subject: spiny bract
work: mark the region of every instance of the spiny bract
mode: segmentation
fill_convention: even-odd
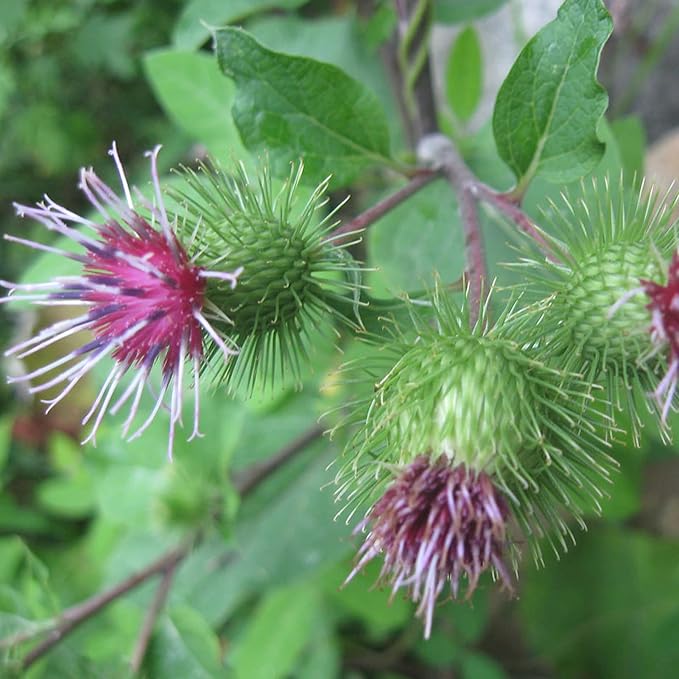
[[[567,370],[579,373],[590,384],[603,383],[612,416],[614,408],[630,412],[633,434],[637,440],[641,422],[639,407],[648,408],[647,393],[655,389],[663,373],[663,362],[651,340],[651,316],[641,280],[661,281],[666,278],[667,263],[677,244],[672,216],[676,201],[640,186],[628,188],[621,179],[619,183],[610,182],[581,184],[577,196],[564,193],[559,203],[551,202],[544,221],[551,223],[550,231],[559,236],[545,236],[551,248],[548,258],[534,253],[524,260],[529,277],[533,279],[535,291],[544,298],[538,304],[544,314],[542,323],[536,328],[535,340]]]
[[[303,169],[302,162],[291,168],[290,175],[276,194],[267,164],[263,165],[256,181],[251,180],[242,163],[230,174],[217,167],[201,166],[198,171],[185,169],[182,176],[186,184],[174,195],[187,212],[182,227],[195,233],[198,264],[204,259],[222,262],[225,267],[236,261],[244,268],[236,289],[211,281],[209,290],[215,324],[241,348],[235,361],[217,366],[216,379],[234,389],[243,383],[249,392],[258,384],[271,385],[275,379],[299,381],[304,367],[309,363],[309,351],[319,330],[330,330],[335,322],[352,326],[359,325],[358,317],[349,317],[338,309],[347,307],[347,299],[355,301],[360,283],[360,269],[347,252],[346,234],[337,244],[332,236],[334,210],[325,215],[321,214],[328,201],[326,195],[329,177],[317,186],[299,210],[296,205]]]

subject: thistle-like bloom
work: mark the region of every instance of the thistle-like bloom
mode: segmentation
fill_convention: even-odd
[[[207,334],[228,360],[238,349],[218,334],[210,321],[217,312],[206,298],[207,279],[214,278],[233,288],[242,269],[230,272],[210,271],[196,265],[176,236],[162,197],[157,167],[158,146],[149,153],[155,204],[136,196],[140,208],[136,208],[115,144],[110,151],[120,176],[124,197],[120,197],[90,169],[81,169],[79,187],[103,219],[103,224],[82,217],[46,197],[34,207],[15,204],[18,216],[31,218],[83,248],[79,253],[12,236],[5,237],[34,249],[67,257],[83,266],[78,276],[59,277],[42,284],[0,283],[11,290],[5,301],[28,300],[39,305],[74,305],[88,309],[78,316],[59,321],[5,352],[21,360],[85,329],[93,335],[92,339],[48,364],[9,381],[30,383],[30,393],[39,394],[63,385],[57,396],[45,401],[50,410],[73,390],[83,377],[109,355],[115,364],[81,424],[93,423],[85,442],[93,440],[106,412],[114,414],[131,400],[128,415],[122,427],[126,437],[137,415],[145,385],[150,385],[152,368],[158,363],[161,367],[161,384],[149,416],[129,437],[136,438],[149,426],[167,399],[170,418],[168,456],[172,456],[175,428],[182,418],[186,363],[192,366],[194,398],[193,429],[190,440],[199,434],[199,372],[204,353],[203,340]],[[132,376],[114,402],[117,390],[127,373]],[[12,295],[15,290],[26,294]]]
[[[641,280],[642,288],[650,300],[646,307],[651,311],[651,322],[650,331],[652,341],[659,351],[667,348],[668,354],[668,368],[667,372],[656,388],[653,394],[661,409],[663,423],[666,419],[676,391],[679,368],[679,254],[675,251],[670,262],[666,286],[647,280]]]
[[[370,529],[358,553],[356,566],[347,579],[348,583],[370,560],[384,553],[384,560],[379,580],[390,583],[393,597],[399,588],[407,588],[411,599],[418,604],[417,615],[423,618],[425,639],[430,636],[435,603],[448,582],[453,597],[457,599],[462,574],[467,576],[466,599],[472,595],[483,572],[492,566],[507,588],[512,589],[510,574],[503,560],[505,541],[505,526],[510,509],[487,473],[472,471],[463,464],[453,466],[444,454],[435,461],[422,454],[412,461],[387,488],[383,495],[371,508],[356,530]]]

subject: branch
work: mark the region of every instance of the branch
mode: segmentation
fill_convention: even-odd
[[[522,231],[532,238],[550,261],[558,263],[559,259],[554,253],[550,245],[536,226],[519,206],[509,198],[506,194],[498,193],[482,182],[476,180],[474,184],[474,189],[477,196],[485,202],[493,206],[501,213],[512,221]]]
[[[486,283],[487,273],[477,202],[478,190],[478,181],[465,164],[449,138],[441,134],[432,134],[423,138],[418,147],[418,157],[424,162],[445,175],[458,195],[461,219],[465,237],[467,268],[467,273],[469,280],[470,312],[470,322],[473,327],[478,318],[483,301],[484,290],[488,291],[489,287]]]
[[[162,580],[158,586],[151,605],[147,612],[134,649],[130,663],[131,670],[135,675],[139,672],[158,617],[162,610],[170,590],[175,572],[178,565],[178,560],[169,565],[163,574]]]
[[[386,214],[424,187],[439,177],[438,173],[428,170],[422,170],[407,184],[397,191],[333,231],[327,240],[333,240],[365,229]]]
[[[63,611],[53,628],[41,642],[28,652],[22,661],[22,669],[27,669],[86,620],[95,615],[115,600],[119,598],[157,574],[165,572],[170,568],[174,568],[189,552],[193,543],[192,539],[171,550],[145,568],[133,574],[115,586]]]
[[[132,668],[136,671],[140,667],[158,615],[162,608],[169,592],[174,574],[181,561],[188,555],[198,538],[194,535],[141,570],[129,576],[117,585],[63,611],[46,634],[45,638],[26,654],[21,662],[21,668],[25,671],[84,622],[98,613],[110,604],[153,577],[162,574],[163,578],[157,590],[152,604],[144,621],[131,661]],[[318,424],[313,427],[264,462],[258,463],[245,470],[234,479],[234,486],[242,497],[246,496],[268,477],[311,443],[322,436],[323,430]],[[11,638],[0,640],[0,648],[10,646],[10,641],[24,641],[28,638],[19,634]]]

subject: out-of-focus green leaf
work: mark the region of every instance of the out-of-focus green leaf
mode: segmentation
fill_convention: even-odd
[[[216,32],[217,54],[223,73],[236,81],[237,90],[232,113],[246,148],[256,153],[268,153],[274,171],[282,176],[289,172],[289,163],[303,157],[306,169],[304,179],[308,183],[314,183],[332,174],[334,187],[348,183],[367,167],[375,165],[393,165],[389,149],[389,134],[385,115],[375,95],[335,66],[300,57],[269,51],[241,28],[224,28]]]
[[[136,17],[133,11],[112,14],[97,12],[87,17],[74,33],[70,45],[76,61],[81,67],[90,70],[105,70],[119,78],[129,80],[135,75],[135,64],[132,54],[133,36]]]
[[[190,0],[185,5],[174,29],[173,36],[173,41],[176,46],[182,49],[195,49],[207,40],[210,34],[210,28],[221,26],[239,21],[253,14],[272,9],[294,9],[305,4],[309,0],[227,0]]]
[[[679,591],[679,545],[643,535],[602,526],[579,536],[578,545],[557,563],[551,562],[542,570],[526,569],[522,576],[522,593],[519,602],[523,623],[535,652],[554,663],[559,677],[595,676],[604,679],[624,679],[644,676],[650,667],[655,677],[670,677],[674,675],[679,659],[679,647],[676,643],[676,633],[679,628],[679,600],[673,593]]]
[[[325,679],[339,679],[341,670],[342,660],[338,641],[335,636],[332,622],[329,618],[329,613],[323,606],[318,611],[308,643],[292,675],[297,679],[317,679],[321,677]]]
[[[471,26],[467,26],[456,38],[451,48],[446,69],[446,91],[448,102],[456,116],[463,122],[470,118],[478,105],[481,96],[483,75],[481,46],[477,31]]]
[[[629,116],[624,118],[620,118],[610,123],[611,130],[620,151],[622,165],[626,179],[631,182],[634,178],[638,183],[644,175],[644,159],[646,148],[646,134],[641,119],[636,116]]]
[[[434,20],[443,23],[459,23],[472,20],[483,16],[497,10],[508,1],[506,0],[434,0]]]
[[[493,119],[494,134],[500,155],[516,174],[518,191],[523,192],[534,176],[538,173],[553,182],[566,182],[575,180],[592,170],[603,156],[604,146],[597,137],[596,128],[607,107],[608,95],[595,78],[601,50],[612,30],[612,21],[601,0],[566,0],[559,10],[557,18],[538,32],[524,47],[501,87],[497,97]]]
[[[234,529],[234,545],[229,545],[220,540],[210,540],[195,551],[186,563],[186,569],[177,580],[174,594],[196,608],[213,624],[220,624],[242,602],[253,593],[272,585],[286,584],[307,576],[325,564],[331,563],[347,552],[348,544],[346,540],[349,530],[343,523],[332,521],[337,510],[330,489],[321,489],[332,477],[326,468],[331,458],[326,452],[329,444],[324,441],[310,447],[305,458],[304,471],[268,501],[261,511],[249,514],[246,501],[242,510],[249,518],[240,520]],[[267,427],[264,420],[260,427]]]
[[[9,415],[4,415],[0,420],[0,489],[2,486],[2,473],[9,455],[11,443],[11,435],[13,423],[13,418]]]
[[[147,54],[143,60],[147,77],[160,103],[172,121],[198,142],[203,143],[213,156],[226,160],[243,158],[248,155],[242,145],[231,114],[235,93],[235,87],[232,81],[222,75],[214,58],[204,54],[172,50],[159,50]]]
[[[86,472],[80,472],[70,477],[49,479],[41,484],[37,490],[37,498],[40,506],[49,512],[58,516],[73,519],[86,517],[94,511],[95,503],[94,490],[91,477]]]
[[[381,640],[410,621],[414,613],[413,606],[405,597],[399,596],[392,597],[389,588],[375,586],[382,565],[376,562],[372,562],[346,586],[339,588],[354,566],[348,561],[339,564],[324,577],[324,583],[327,589],[327,594],[338,610],[339,615],[344,619],[355,620],[365,627],[370,639]]]
[[[320,601],[319,593],[313,583],[307,583],[270,591],[261,601],[250,619],[242,637],[238,641],[234,648],[231,661],[237,679],[281,679],[288,676],[295,665],[297,659],[313,632],[313,624],[316,618]]]
[[[157,627],[145,664],[150,679],[163,679],[170,677],[193,679],[218,679],[227,677],[227,671],[222,663],[218,638],[207,622],[197,611],[185,606],[172,607],[168,616],[164,616]]]
[[[464,266],[464,239],[458,213],[456,196],[446,182],[436,182],[425,188],[377,221],[367,232],[368,251],[370,255],[367,265],[378,267],[387,287],[393,292],[420,290],[433,284],[434,274],[439,273],[444,283],[451,283],[461,276]]]
[[[487,655],[467,652],[463,656],[461,664],[462,675],[463,679],[505,679],[509,676],[503,669],[501,665]]]

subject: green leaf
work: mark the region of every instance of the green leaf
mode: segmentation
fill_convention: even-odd
[[[345,586],[338,589],[353,567],[349,561],[342,561],[325,576],[323,582],[326,589],[326,594],[336,606],[342,618],[356,619],[365,627],[371,640],[380,641],[410,621],[414,613],[413,607],[410,601],[404,597],[392,597],[389,588],[375,586],[382,565],[374,561],[368,564],[362,573]]]
[[[70,477],[49,479],[40,484],[37,490],[38,505],[55,515],[73,519],[84,518],[91,514],[95,507],[95,495],[92,480],[86,472],[80,472]]]
[[[153,639],[145,665],[148,670],[150,679],[164,679],[168,677],[180,677],[188,679],[218,679],[227,676],[227,670],[222,665],[220,648],[218,638],[209,625],[199,613],[187,606],[173,608],[167,616],[163,618]]]
[[[368,264],[379,268],[383,284],[393,292],[420,290],[433,283],[435,273],[439,273],[446,284],[458,279],[464,267],[464,242],[458,214],[457,202],[454,194],[446,182],[437,182],[430,185],[377,221],[367,232],[367,241],[370,257]],[[374,282],[376,276],[369,274],[368,279]]]
[[[237,679],[281,679],[288,676],[312,633],[320,602],[318,591],[310,583],[271,591],[262,599],[250,620],[244,634],[234,648],[231,659]]]
[[[223,159],[240,158],[248,155],[243,147],[230,112],[235,95],[235,87],[232,81],[223,77],[214,59],[208,55],[174,50],[160,50],[147,53],[144,58],[144,66],[147,77],[159,102],[171,120],[197,142],[203,143],[214,157]]]
[[[389,135],[386,119],[376,96],[336,67],[306,58],[286,55],[268,50],[242,29],[226,28],[217,31],[215,35],[218,59],[223,72],[236,81],[237,91],[232,113],[246,148],[256,153],[267,153],[276,172],[281,175],[289,173],[289,163],[302,157],[306,163],[305,182],[314,183],[332,173],[335,186],[347,184],[365,168],[377,164],[393,164],[389,157]]]
[[[467,121],[475,111],[480,99],[482,88],[482,59],[481,46],[477,31],[471,26],[467,26],[458,36],[451,49],[446,70],[446,91],[448,102],[456,116],[462,121]]]
[[[675,641],[679,622],[679,600],[674,595],[679,589],[679,545],[675,542],[665,542],[648,536],[602,526],[581,536],[576,547],[559,561],[539,570],[526,569],[522,577],[522,593],[519,602],[523,625],[535,653],[553,663],[556,676],[568,678],[589,676],[604,679],[630,679],[646,675],[649,667],[653,667],[653,677],[673,677],[679,662],[679,647]]]
[[[198,47],[207,40],[210,34],[209,26],[220,26],[239,21],[253,14],[272,9],[294,9],[305,4],[309,0],[227,0],[191,0],[185,4],[183,10],[176,23],[173,34],[173,42],[178,48],[191,50]]]
[[[434,17],[435,21],[445,23],[458,23],[472,20],[483,16],[497,10],[508,1],[506,0],[475,0],[471,3],[470,0],[434,0]]]
[[[596,126],[606,109],[608,100],[607,94],[595,77],[602,48],[612,30],[612,21],[601,0],[566,0],[559,10],[557,18],[538,32],[524,47],[501,87],[497,98],[493,119],[493,129],[499,154],[515,173],[518,181],[516,191],[520,196],[536,173],[553,182],[567,182],[577,179],[594,168],[603,155],[604,145],[597,139]]]
[[[248,29],[256,39],[272,50],[283,51],[287,54],[301,56],[333,64],[361,83],[378,97],[387,115],[392,141],[397,145],[404,137],[401,120],[382,60],[375,58],[375,49],[366,45],[367,39],[356,17],[350,13],[343,16],[328,16],[312,19],[295,16],[261,16],[249,22]]]
[[[644,172],[644,159],[646,148],[646,136],[643,124],[638,116],[629,116],[624,118],[620,118],[610,123],[611,130],[619,148],[623,170],[627,181],[631,182],[633,178],[640,182]]]
[[[235,528],[234,545],[225,545],[222,539],[209,540],[189,557],[182,577],[178,577],[173,595],[188,602],[202,613],[212,624],[220,624],[248,596],[268,586],[286,584],[296,581],[345,554],[349,548],[347,540],[349,529],[341,522],[332,520],[337,510],[330,489],[320,489],[331,480],[331,474],[326,469],[330,459],[321,452],[329,447],[326,441],[309,447],[308,456],[303,459],[303,471],[267,502],[260,511],[249,513],[249,507],[254,497],[243,503],[241,520]],[[267,428],[262,419],[261,430]]]
[[[490,657],[479,653],[467,653],[463,656],[462,663],[462,679],[506,679],[509,675],[503,670],[502,666]]]

